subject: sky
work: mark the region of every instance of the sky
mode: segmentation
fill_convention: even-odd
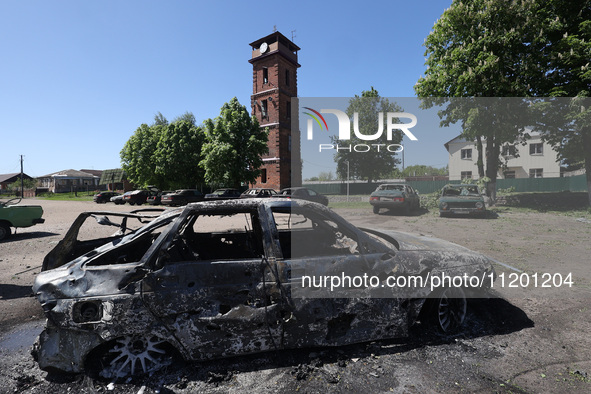
[[[150,124],[159,111],[170,121],[188,111],[194,114],[198,122],[218,116],[222,105],[234,97],[249,109],[252,90],[251,42],[270,34],[275,28],[299,45],[298,97],[351,97],[373,87],[384,97],[414,97],[413,86],[425,71],[424,41],[436,21],[451,2],[439,0],[347,2],[327,1],[269,2],[174,0],[170,1],[132,0],[71,1],[5,0],[0,2],[0,147],[0,174],[19,172],[21,154],[24,160],[24,172],[34,177],[68,169],[91,169],[102,170],[121,167],[119,153],[128,139],[142,123]],[[448,156],[443,144],[459,134],[456,130],[443,129],[422,133],[417,144],[405,150],[405,166],[418,164],[446,167]],[[304,163],[304,179],[329,169],[330,164],[312,165]]]

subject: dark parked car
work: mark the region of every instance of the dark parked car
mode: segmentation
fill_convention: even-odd
[[[458,216],[468,216],[470,215],[482,217],[486,217],[486,208],[484,199],[476,184],[451,184],[443,187],[439,201],[439,212],[441,217],[460,215]]]
[[[176,206],[180,206],[185,205],[189,203],[196,202],[200,201],[204,199],[204,194],[198,190],[194,189],[181,189],[171,193],[166,194],[161,197],[161,202],[163,205]]]
[[[273,189],[269,188],[254,188],[246,191],[241,194],[241,198],[263,198],[276,197],[278,193]]]
[[[328,206],[328,198],[325,196],[311,189],[303,187],[293,187],[291,188],[286,188],[282,189],[279,193],[280,196],[286,196],[290,198],[297,198],[315,202]]]
[[[239,190],[238,189],[230,188],[220,188],[222,189],[217,189],[213,192],[205,195],[205,199],[216,200],[231,199],[240,198],[241,194]]]
[[[141,205],[147,202],[147,198],[154,193],[146,190],[134,190],[128,194],[126,193],[123,199],[124,201],[130,205]]]
[[[156,192],[158,193],[152,195],[147,198],[147,202],[149,205],[153,205],[153,206],[162,204],[161,203],[161,197],[166,194],[171,193],[173,193],[173,191],[163,191],[159,192]]]
[[[116,205],[120,205],[125,204],[125,197],[128,195],[132,193],[132,191],[128,191],[121,195],[111,197],[110,201],[116,204]]]
[[[120,195],[120,193],[109,191],[104,191],[98,193],[94,195],[93,200],[94,202],[99,203],[105,203],[111,201],[111,198]]]
[[[448,332],[460,329],[466,314],[466,297],[486,290],[496,277],[490,259],[483,255],[437,238],[388,231],[360,230],[321,204],[287,198],[268,198],[198,202],[166,212],[141,228],[131,226],[132,219],[146,220],[138,214],[110,213],[81,214],[64,238],[44,259],[42,271],[36,278],[33,290],[47,317],[47,323],[34,348],[33,354],[41,369],[78,373],[86,369],[110,379],[151,372],[170,364],[172,355],[179,354],[190,360],[202,360],[281,349],[341,345],[407,335],[410,326],[416,322],[431,323],[441,331]],[[95,217],[98,223],[120,228],[120,235],[81,241],[75,238],[85,218]],[[480,286],[436,287],[426,279],[446,275],[456,278],[466,274],[485,279]],[[414,285],[402,286],[385,285],[393,278],[415,278]],[[334,282],[320,284],[327,275],[343,280],[342,286],[333,290]],[[346,284],[345,275],[355,278]],[[371,277],[364,285],[363,275]]]
[[[406,213],[410,212],[412,210],[420,208],[420,198],[417,192],[409,185],[402,183],[381,184],[370,196],[369,202],[373,207],[373,213],[379,214],[381,208],[400,210]]]

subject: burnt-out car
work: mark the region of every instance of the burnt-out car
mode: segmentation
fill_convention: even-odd
[[[94,240],[95,244],[78,245],[74,236],[50,253],[41,273],[37,276],[33,289],[47,316],[47,323],[33,350],[41,369],[77,373],[87,370],[109,379],[150,372],[169,364],[173,355],[178,354],[188,360],[205,360],[273,350],[319,346],[334,346],[406,335],[410,326],[416,322],[430,322],[444,332],[460,328],[466,314],[467,296],[490,285],[487,280],[476,287],[448,286],[434,287],[419,281],[443,275],[471,275],[494,280],[494,270],[488,257],[442,240],[403,233],[359,229],[322,205],[307,201],[278,198],[199,202],[165,212],[145,226],[122,235]],[[382,286],[393,278],[413,278],[415,286]],[[334,288],[334,283],[320,283],[328,277],[343,279],[342,287]],[[97,218],[105,224],[113,223],[102,212]],[[371,277],[369,285],[357,282],[365,276]],[[346,276],[355,278],[346,284]]]
[[[486,217],[487,214],[485,202],[483,196],[479,191],[478,185],[474,184],[450,184],[443,187],[439,201],[439,209],[440,217],[459,216],[469,216]]]

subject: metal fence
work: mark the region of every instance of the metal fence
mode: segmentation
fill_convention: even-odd
[[[584,174],[570,177],[550,178],[533,178],[497,179],[497,190],[513,188],[515,192],[551,192],[570,191],[574,192],[587,190],[586,177]],[[328,183],[316,183],[304,184],[302,185],[314,190],[319,193],[329,195],[347,195],[347,182],[330,182]],[[411,181],[405,182],[422,194],[426,194],[439,191],[447,184],[457,184],[461,181],[431,180],[427,181],[423,180],[421,181]],[[378,185],[386,182],[363,183],[351,182],[349,185],[349,195],[367,195],[374,191]]]

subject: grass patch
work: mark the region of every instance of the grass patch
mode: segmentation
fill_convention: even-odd
[[[66,201],[93,201],[94,192],[80,192],[76,193],[70,192],[72,193],[44,193],[38,196],[41,199],[45,200]]]
[[[351,201],[347,202],[346,201],[342,202],[330,202],[329,205],[330,208],[343,209],[367,209],[371,208],[371,206],[368,202],[358,201]]]

